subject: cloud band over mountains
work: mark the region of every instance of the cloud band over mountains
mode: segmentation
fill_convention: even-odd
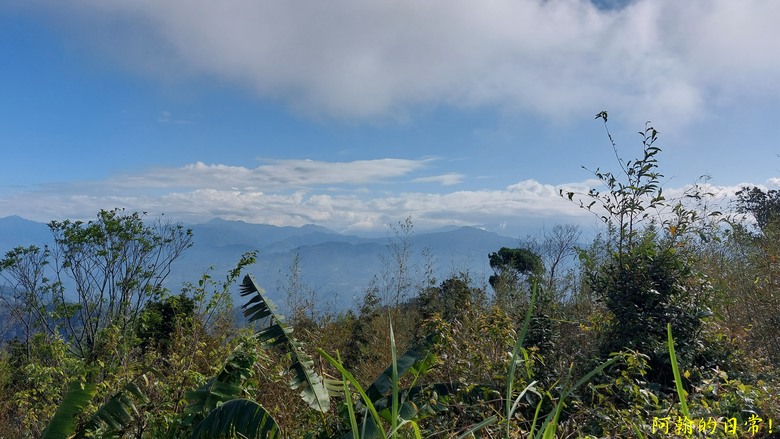
[[[431,174],[430,166],[436,159],[387,159],[328,162],[308,160],[274,160],[255,168],[198,163],[176,168],[158,168],[137,174],[112,177],[102,181],[87,181],[45,185],[0,196],[0,216],[15,214],[41,221],[59,218],[89,219],[100,209],[119,207],[197,221],[217,216],[251,222],[284,225],[322,224],[336,230],[377,231],[411,214],[424,227],[497,223],[516,217],[530,216],[577,215],[576,209],[558,199],[556,187],[528,181],[499,190],[477,190],[431,191],[432,185],[442,188],[457,184],[463,176],[455,173]]]
[[[319,224],[338,231],[353,232],[380,232],[405,217],[412,216],[416,225],[424,229],[450,225],[486,226],[494,231],[506,228],[511,233],[545,224],[572,223],[595,225],[594,217],[558,194],[560,190],[586,193],[590,187],[597,187],[598,181],[593,180],[561,185],[546,184],[533,180],[525,180],[500,189],[448,189],[452,179],[459,180],[465,176],[428,175],[436,158],[425,158],[417,160],[397,159],[365,160],[335,163],[307,160],[276,160],[256,168],[198,163],[171,169],[157,168],[144,173],[109,178],[105,180],[46,185],[0,195],[0,217],[13,214],[40,221],[66,218],[89,220],[98,210],[117,207],[165,215],[180,220],[199,222],[217,216],[227,219],[279,225]],[[711,187],[707,189],[716,194],[716,201],[731,197],[739,187]],[[681,196],[686,187],[667,187],[663,190],[670,196]],[[440,188],[433,191],[430,184],[435,184]]]

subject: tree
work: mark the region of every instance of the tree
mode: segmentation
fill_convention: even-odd
[[[446,279],[437,286],[432,286],[425,289],[421,294],[418,301],[423,319],[428,319],[437,313],[446,321],[450,321],[459,318],[476,304],[480,302],[479,298],[484,297],[484,292],[479,288],[471,286],[471,280],[467,273],[462,272]]]
[[[665,205],[660,180],[663,176],[658,170],[656,155],[662,150],[654,144],[657,139],[658,131],[647,122],[644,130],[638,133],[642,136],[643,158],[625,162],[617,153],[617,146],[612,137],[607,125],[608,116],[606,110],[596,114],[596,119],[602,119],[609,139],[616,156],[621,173],[603,171],[599,168],[590,172],[608,188],[604,193],[594,188],[589,190],[587,196],[591,201],[587,203],[579,199],[579,206],[594,213],[606,224],[616,231],[617,255],[623,254],[624,247],[631,247],[648,219],[656,219],[650,214]],[[566,197],[573,202],[574,192],[566,192]],[[601,211],[594,211],[592,206],[597,206]],[[560,189],[560,195],[564,197],[564,192]]]
[[[581,235],[580,227],[572,224],[557,224],[550,230],[546,230],[539,236],[529,237],[522,245],[539,255],[546,270],[545,279],[541,279],[540,283],[544,288],[545,295],[559,301],[567,297],[571,297],[575,290],[573,270],[561,272],[565,269],[567,260],[572,260],[578,253],[578,246]]]
[[[381,315],[381,300],[379,296],[378,278],[374,277],[366,288],[358,314],[355,316],[350,329],[350,336],[344,350],[343,359],[348,364],[367,364],[375,362],[379,359],[378,353],[370,349],[371,346],[378,336],[374,329],[377,321]],[[355,371],[359,376],[361,371]]]
[[[736,192],[737,198],[737,212],[745,214],[750,214],[755,218],[758,228],[764,233],[769,226],[777,224],[780,219],[780,191],[776,190],[769,190],[765,191],[757,187],[743,187],[740,191]]]
[[[724,241],[710,253],[710,261],[716,264],[707,271],[723,292],[720,307],[731,328],[751,328],[746,337],[751,344],[751,348],[763,351],[774,364],[780,364],[780,320],[776,314],[780,301],[777,292],[780,287],[780,196],[779,190],[766,190],[756,187],[745,187],[736,193],[736,212],[744,215],[732,223]]]
[[[611,250],[603,264],[589,273],[589,284],[595,295],[604,302],[614,317],[608,327],[601,346],[603,356],[622,349],[634,349],[650,356],[652,368],[657,380],[668,380],[667,369],[659,366],[669,363],[665,355],[666,325],[671,322],[681,352],[686,359],[690,359],[701,324],[698,315],[707,284],[692,271],[691,262],[685,252],[686,240],[682,237],[693,230],[688,226],[698,218],[696,212],[685,208],[681,201],[675,201],[669,219],[658,215],[661,209],[670,205],[663,197],[656,155],[662,150],[655,145],[658,133],[648,122],[642,132],[643,157],[632,161],[624,161],[617,154],[617,148],[607,128],[608,137],[617,156],[621,174],[597,170],[592,173],[608,188],[603,192],[591,189],[586,196],[591,202],[578,200],[581,207],[597,214],[609,228],[612,242],[607,245]],[[606,128],[607,113],[602,111],[595,118],[603,119]],[[573,193],[569,192],[565,196],[573,201]],[[668,235],[659,234],[659,230],[668,230]],[[694,198],[701,196],[697,193],[690,196]]]
[[[17,315],[24,314],[29,325],[53,337],[65,336],[73,352],[84,359],[96,354],[104,330],[111,327],[127,341],[131,340],[139,316],[147,301],[161,297],[165,290],[162,285],[173,264],[192,243],[192,232],[180,225],[159,219],[149,224],[144,223],[142,213],[126,213],[121,208],[108,211],[101,210],[96,219],[86,223],[79,221],[52,221],[49,226],[55,240],[52,248],[22,247],[9,251],[0,263],[4,279],[16,292]]]
[[[381,255],[382,263],[388,270],[382,274],[385,286],[385,293],[384,304],[397,306],[408,298],[413,286],[411,261],[413,244],[414,228],[411,215],[403,221],[399,221],[398,226],[390,225],[394,238],[388,238],[387,255]]]
[[[49,251],[36,246],[18,247],[6,253],[5,258],[0,261],[0,276],[6,283],[8,294],[0,293],[0,300],[12,320],[11,324],[16,326],[20,329],[25,355],[29,360],[31,353],[31,338],[36,331],[47,324],[37,293],[47,281],[44,275],[44,271],[48,263]]]
[[[529,291],[531,284],[538,281],[539,277],[544,270],[542,261],[538,254],[529,249],[521,248],[511,248],[503,247],[497,252],[489,253],[489,263],[494,272],[488,280],[496,295],[496,302],[512,310],[516,308],[519,303],[522,293]]]
[[[606,355],[612,352],[627,348],[636,350],[651,355],[658,351],[665,360],[663,348],[666,324],[672,323],[678,334],[678,342],[682,351],[688,348],[698,331],[700,321],[691,299],[702,287],[695,277],[689,265],[676,250],[657,245],[653,231],[648,231],[639,243],[620,256],[623,264],[617,264],[615,258],[603,266],[590,281],[594,292],[605,301],[606,306],[614,316],[615,320],[608,330],[602,348],[602,353]]]
[[[285,275],[286,282],[279,281],[276,288],[285,295],[291,324],[300,329],[315,329],[317,320],[317,312],[322,310],[316,310],[315,306],[317,303],[317,291],[303,280],[303,266],[300,253],[296,251],[290,263],[288,274]]]

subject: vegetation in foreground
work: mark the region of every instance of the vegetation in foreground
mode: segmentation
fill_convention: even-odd
[[[593,171],[604,187],[585,194],[560,193],[604,220],[605,232],[583,249],[576,226],[558,226],[514,249],[502,248],[487,256],[494,272],[486,285],[477,285],[468,273],[455,273],[445,280],[432,279],[430,267],[410,267],[412,222],[401,222],[388,249],[388,269],[368,288],[358,309],[344,313],[324,313],[295,265],[290,272],[288,294],[289,320],[284,320],[253,277],[241,275],[253,262],[253,254],[247,254],[223,280],[208,274],[174,294],[160,287],[171,266],[191,244],[191,233],[175,223],[145,222],[142,215],[103,210],[93,222],[52,222],[53,248],[17,247],[0,260],[2,325],[15,331],[0,353],[0,438],[126,437],[131,438],[309,437],[314,438],[513,437],[771,437],[780,417],[777,366],[780,362],[780,327],[777,323],[780,245],[780,192],[749,187],[738,193],[731,213],[714,211],[704,185],[694,187],[680,199],[668,200],[663,196],[654,128],[642,130],[642,155],[634,161],[618,160],[619,172]],[[241,292],[243,319],[237,320],[231,297],[236,288]]]

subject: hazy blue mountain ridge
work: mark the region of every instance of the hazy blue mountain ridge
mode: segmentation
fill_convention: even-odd
[[[18,216],[0,217],[0,251],[4,256],[5,252],[18,246],[26,246],[33,245],[42,246],[52,241],[52,236],[47,224],[33,221],[22,218]]]
[[[177,292],[184,282],[195,282],[212,266],[211,276],[216,279],[222,279],[228,270],[233,269],[244,252],[258,251],[257,263],[247,268],[275,302],[284,308],[286,299],[279,291],[286,282],[294,256],[299,255],[302,281],[322,298],[340,309],[354,307],[373,277],[382,278],[382,274],[393,267],[383,267],[382,254],[389,262],[388,245],[393,236],[368,238],[341,234],[320,226],[285,227],[215,219],[208,222],[186,226],[193,230],[194,244],[174,266],[165,284],[172,291]],[[410,240],[412,254],[410,264],[413,272],[421,273],[425,260],[421,252],[426,248],[433,256],[436,278],[440,281],[459,271],[468,271],[480,283],[490,272],[487,255],[503,246],[517,246],[517,240],[472,227],[456,227],[434,232],[414,234]],[[51,242],[51,235],[46,225],[16,217],[0,218],[0,249],[2,253],[18,245],[41,245]]]

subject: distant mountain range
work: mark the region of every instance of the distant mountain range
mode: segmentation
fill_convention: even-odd
[[[194,244],[175,265],[166,286],[175,292],[187,281],[195,283],[208,268],[213,266],[212,277],[222,279],[229,269],[234,268],[243,253],[255,250],[259,251],[257,262],[247,269],[266,290],[277,304],[284,308],[285,298],[278,290],[286,283],[295,254],[299,256],[302,281],[316,292],[319,298],[339,310],[355,307],[372,278],[386,272],[381,256],[390,261],[387,245],[394,236],[372,238],[341,234],[320,226],[284,227],[225,220],[216,218],[208,222],[186,226],[193,230]],[[517,239],[470,227],[454,227],[443,231],[414,234],[410,240],[412,253],[411,264],[414,272],[421,273],[425,262],[423,252],[426,248],[433,257],[434,274],[437,279],[442,280],[459,271],[468,271],[477,282],[485,282],[490,273],[488,254],[502,247],[517,247]],[[12,216],[0,219],[0,251],[4,255],[6,251],[20,245],[43,245],[51,243],[52,237],[46,224]]]

